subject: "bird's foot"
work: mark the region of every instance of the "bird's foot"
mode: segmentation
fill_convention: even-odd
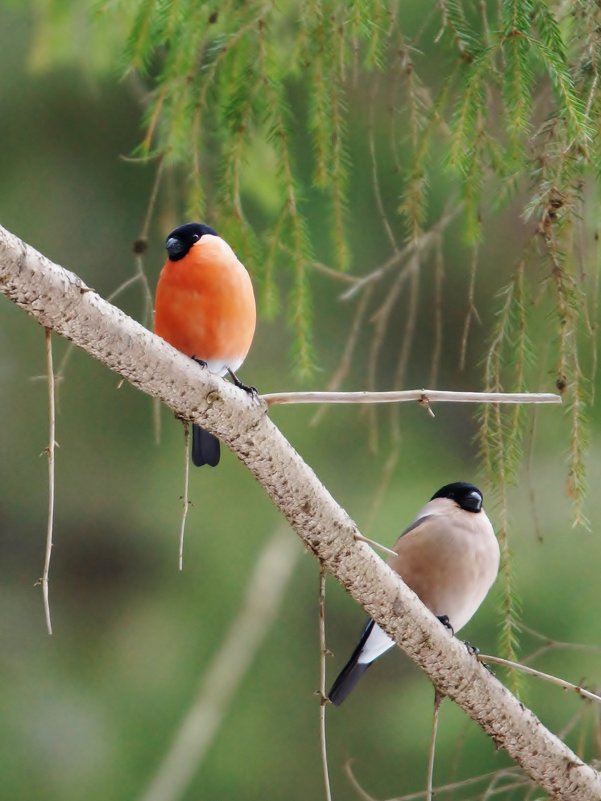
[[[208,363],[204,360],[197,357],[193,355],[191,358],[194,361],[198,364],[203,368],[207,368],[208,367]]]
[[[476,657],[480,654],[480,649],[476,646],[472,645],[469,641],[464,641],[464,644],[469,654]]]
[[[256,400],[258,397],[258,392],[255,386],[244,384],[228,366],[227,371],[235,386],[243,390],[250,395],[253,400]]]
[[[447,615],[440,615],[442,616],[437,616],[438,620],[442,623],[445,628],[449,629],[452,635],[454,635],[454,630]]]

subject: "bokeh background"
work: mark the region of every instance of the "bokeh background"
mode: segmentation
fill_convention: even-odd
[[[59,388],[56,514],[50,590],[55,635],[46,635],[39,579],[43,565],[47,495],[47,406],[43,330],[5,299],[0,299],[0,774],[4,799],[62,801],[142,798],[231,622],[237,617],[258,554],[278,529],[294,538],[255,481],[227,451],[218,470],[193,470],[183,573],[176,570],[182,476],[182,427],[163,409],[161,443],[154,442],[152,401],[81,352],[73,352]],[[119,80],[117,67],[96,78],[69,61],[42,70],[37,19],[41,6],[3,2],[0,6],[0,98],[1,224],[86,281],[105,297],[135,273],[132,245],[142,225],[155,175],[151,164],[126,161],[141,138],[141,105],[132,82]],[[318,736],[318,568],[305,553],[298,560],[283,603],[183,799],[323,798]],[[559,407],[527,412],[535,430],[517,485],[511,489],[509,526],[514,586],[524,623],[552,640],[601,646],[599,425],[593,409],[586,512],[592,527],[573,529],[565,461],[570,423]],[[292,406],[273,410],[273,418],[331,491],[369,536],[389,545],[434,490],[451,480],[484,481],[475,440],[477,421],[471,406],[438,406],[435,420],[408,404],[400,410],[401,456],[376,514],[370,514],[387,451],[388,412],[380,412],[380,449],[370,449],[366,416],[349,407],[332,408],[318,426],[310,425],[315,409]],[[350,758],[359,781],[375,799],[423,790],[433,692],[426,679],[397,651],[375,664],[343,708],[328,710],[328,737],[334,798],[358,798],[343,769]],[[517,205],[501,212],[481,251],[476,299],[482,323],[474,326],[465,371],[457,368],[457,348],[468,279],[468,253],[458,232],[448,237],[443,356],[438,387],[480,389],[484,348],[498,305],[496,295],[526,236]],[[259,321],[257,339],[241,375],[264,391],[323,387],[341,357],[354,308],[339,301],[340,286],[318,272],[312,279],[317,372],[302,379],[290,360],[291,334],[283,316]],[[511,764],[450,702],[443,707],[436,770],[439,784]],[[522,697],[552,730],[560,732],[573,721],[566,740],[589,759],[601,756],[599,714],[557,688],[531,680],[521,682]],[[368,271],[387,257],[371,186],[367,148],[356,147],[351,209],[352,272]],[[327,594],[328,673],[331,680],[352,651],[364,614],[332,581]],[[533,662],[539,668],[593,686],[601,684],[601,652],[553,649]],[[501,618],[499,589],[494,589],[464,634],[484,652],[496,652]],[[162,196],[151,229],[144,267],[153,288],[164,257],[162,242],[178,206]],[[420,308],[418,332],[407,375],[407,388],[428,383],[432,335],[426,305]],[[318,205],[308,212],[315,255],[327,262],[329,248]],[[145,298],[135,285],[115,301],[129,314],[143,320]],[[348,389],[364,388],[366,343],[344,385]],[[432,205],[440,211],[446,201],[444,176],[432,190]],[[395,202],[394,170],[384,168],[383,191]],[[524,632],[520,651],[525,656],[541,643]],[[299,147],[299,171],[310,174],[310,154]],[[68,344],[55,338],[55,360],[59,363]],[[392,361],[400,333],[385,343]],[[543,375],[540,388],[553,391],[553,376]],[[362,132],[358,120],[351,133],[359,142]],[[403,308],[394,318],[401,332]],[[362,103],[360,89],[348,102]],[[241,253],[252,272],[258,268]]]

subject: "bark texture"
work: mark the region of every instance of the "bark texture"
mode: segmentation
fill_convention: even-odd
[[[250,470],[308,548],[426,674],[440,691],[452,699],[545,790],[558,799],[601,801],[601,776],[547,729],[444,628],[391,569],[363,542],[355,540],[358,528],[267,416],[267,404],[253,402],[244,392],[203,370],[96,294],[74,274],[59,267],[0,226],[0,291],[42,324],[69,339],[148,394],[158,398],[179,415],[196,422],[218,436]]]

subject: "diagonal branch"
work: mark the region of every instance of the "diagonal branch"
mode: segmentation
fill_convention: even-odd
[[[439,691],[454,701],[549,794],[560,799],[601,801],[601,776],[554,735],[466,650],[465,646],[446,631],[395,573],[365,543],[357,539],[358,528],[267,416],[267,404],[253,402],[244,392],[203,370],[97,295],[74,274],[67,272],[0,227],[0,291],[42,324],[68,338],[149,395],[157,397],[179,415],[199,423],[221,438],[249,469],[304,542],[306,546],[425,673]]]

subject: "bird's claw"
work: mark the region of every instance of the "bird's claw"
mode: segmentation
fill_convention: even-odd
[[[243,390],[250,395],[253,400],[258,400],[258,392],[256,387],[243,383],[231,369],[227,367],[227,371],[235,386]]]
[[[446,615],[439,615],[441,616],[437,616],[438,620],[449,630],[450,630],[451,634],[454,635],[454,629],[450,622],[449,617]]]

